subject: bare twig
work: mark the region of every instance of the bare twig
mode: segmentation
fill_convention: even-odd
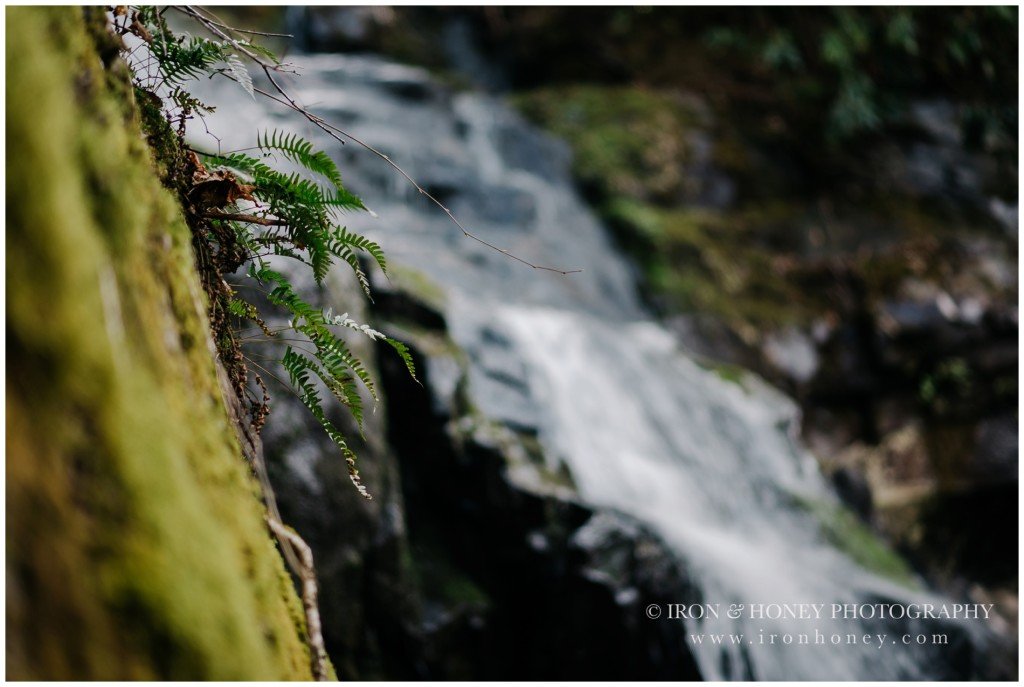
[[[292,34],[268,32],[240,28],[227,25],[221,22],[208,19],[209,22],[220,28],[234,32],[257,36],[268,37],[295,38]],[[214,13],[207,9],[204,12],[212,17],[217,17]]]
[[[249,362],[262,371],[279,384],[284,389],[301,402],[303,397],[297,393],[291,385],[283,380],[278,376],[265,367],[261,365],[247,356],[246,358]]]
[[[277,219],[272,219],[241,213],[229,213],[216,210],[212,210],[205,213],[203,216],[208,219],[212,219],[230,221],[235,221],[266,226],[287,226],[287,222]]]
[[[214,35],[231,44],[234,48],[260,66],[276,94],[257,87],[253,91],[289,108],[300,114],[314,125],[342,144],[348,140],[370,152],[385,162],[404,178],[422,195],[444,212],[447,216],[461,231],[464,236],[531,268],[566,275],[584,271],[581,269],[568,269],[539,265],[522,258],[488,241],[469,231],[455,216],[449,209],[417,182],[401,167],[387,155],[368,143],[346,131],[328,122],[299,104],[275,78],[273,74],[282,72],[280,65],[272,64],[242,45],[222,29],[233,30],[205,16],[202,12],[191,6],[184,6],[175,8],[193,18]],[[227,78],[237,81],[231,74],[222,73]]]

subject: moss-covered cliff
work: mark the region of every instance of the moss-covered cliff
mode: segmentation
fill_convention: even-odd
[[[226,408],[207,325],[203,296],[193,264],[189,232],[170,193],[160,186],[149,150],[140,131],[124,66],[105,43],[101,16],[76,8],[7,8],[7,62],[7,662],[9,678],[64,679],[310,679],[301,606],[266,526],[258,489],[243,458]]]

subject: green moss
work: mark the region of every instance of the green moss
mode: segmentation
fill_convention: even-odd
[[[404,291],[429,306],[439,311],[443,311],[446,304],[447,298],[444,289],[422,271],[402,265],[392,265],[389,269],[390,278],[400,290]]]
[[[794,505],[812,514],[818,521],[824,538],[846,554],[854,561],[865,569],[888,578],[899,584],[911,587],[917,586],[913,573],[904,559],[891,549],[883,540],[860,521],[855,514],[843,505],[807,499],[793,496]]]
[[[774,255],[779,252],[777,243],[793,242],[805,217],[798,204],[772,201],[725,212],[696,209],[679,205],[691,182],[685,170],[690,158],[688,135],[701,120],[698,112],[670,93],[633,88],[582,86],[538,90],[513,99],[527,116],[568,141],[573,148],[576,178],[599,200],[598,209],[624,249],[641,265],[649,292],[671,311],[700,311],[720,316],[742,330],[807,321],[816,305],[807,296],[816,293],[798,282],[780,277]],[[743,148],[730,139],[731,145],[720,144],[715,153],[727,161],[726,169],[749,164],[743,157]]]
[[[191,256],[190,236],[174,200],[161,186],[129,98],[122,64],[101,59],[96,29],[78,8],[7,8],[7,329],[8,335],[7,434],[8,676],[23,679],[310,679],[301,608],[265,524],[258,489],[242,459],[225,407],[211,346],[202,294]]]
[[[776,326],[807,321],[815,310],[823,307],[817,291],[807,289],[797,277],[779,274],[784,265],[769,246],[777,228],[802,221],[794,207],[780,203],[725,213],[695,209],[665,210],[648,207],[646,216],[649,226],[645,231],[654,247],[644,258],[647,283],[673,310],[698,311],[718,315],[737,325],[751,327]]]
[[[541,89],[516,96],[513,101],[529,118],[567,140],[574,152],[574,173],[623,249],[642,269],[645,292],[662,312],[700,312],[720,318],[748,343],[754,343],[764,331],[789,326],[808,327],[815,319],[835,315],[837,283],[848,281],[862,286],[869,301],[889,297],[909,275],[943,282],[958,258],[942,252],[946,240],[966,232],[992,235],[992,220],[975,211],[953,208],[885,190],[874,190],[850,200],[843,194],[803,196],[784,167],[759,154],[738,113],[717,112],[718,126],[710,127],[700,112],[668,91],[589,85]],[[712,162],[736,183],[740,200],[736,207],[725,210],[695,208],[688,202],[690,152],[689,136],[696,128],[713,137]]]
[[[516,96],[513,101],[528,117],[566,139],[573,146],[575,171],[580,180],[605,194],[655,202],[671,201],[682,192],[686,180],[681,168],[690,155],[687,133],[698,115],[674,94],[631,87],[572,86],[544,89]]]
[[[722,380],[736,385],[746,389],[745,381],[748,373],[746,369],[738,365],[726,363],[708,363],[700,365],[711,371]]]

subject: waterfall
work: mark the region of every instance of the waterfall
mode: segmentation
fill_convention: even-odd
[[[752,375],[730,382],[698,363],[644,310],[634,290],[634,274],[573,188],[567,147],[527,125],[498,99],[472,92],[454,93],[437,84],[423,72],[369,56],[305,55],[296,60],[302,76],[289,84],[304,104],[388,154],[482,238],[532,262],[584,271],[566,276],[532,269],[463,236],[461,230],[380,160],[352,143],[343,147],[272,103],[255,102],[240,91],[225,102],[220,89],[202,94],[219,106],[208,122],[227,148],[251,146],[256,129],[288,128],[315,140],[339,161],[346,183],[377,215],[352,215],[349,226],[381,242],[392,263],[422,271],[444,290],[451,336],[469,355],[471,399],[484,414],[512,427],[534,427],[552,467],[567,466],[583,502],[622,512],[647,523],[677,555],[707,604],[791,603],[943,602],[913,582],[908,586],[871,573],[823,536],[813,503],[835,508],[836,501],[797,436],[798,410],[792,401]],[[731,618],[724,616],[688,621],[687,632],[743,633],[744,645],[691,644],[703,675],[710,679],[925,679],[945,677],[944,647],[888,645],[898,632],[934,631],[939,626],[921,622],[870,620]],[[887,635],[885,647],[864,642],[842,647],[768,643],[764,635]],[[958,642],[972,628],[943,625]]]

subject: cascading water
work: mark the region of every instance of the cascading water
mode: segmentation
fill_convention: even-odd
[[[649,524],[681,559],[705,603],[719,605],[721,617],[688,622],[687,632],[744,634],[743,644],[693,643],[691,647],[706,678],[801,679],[920,679],[948,677],[945,656],[952,648],[888,644],[898,635],[938,629],[921,621],[831,620],[830,604],[878,601],[942,603],[938,599],[871,574],[822,537],[812,504],[835,505],[813,461],[794,438],[798,412],[792,402],[751,375],[740,384],[724,380],[687,357],[668,332],[646,315],[635,294],[631,272],[573,189],[565,147],[526,125],[498,100],[471,93],[453,95],[417,70],[369,57],[311,55],[297,60],[303,75],[289,85],[304,104],[388,154],[482,238],[535,263],[585,271],[567,276],[534,270],[463,236],[461,231],[384,162],[352,143],[343,147],[277,105],[250,100],[243,92],[225,102],[222,88],[204,95],[219,107],[208,123],[228,147],[250,147],[256,128],[290,128],[314,140],[337,159],[349,185],[378,216],[352,215],[349,226],[381,242],[391,262],[424,272],[446,291],[446,314],[453,338],[470,357],[470,394],[483,414],[512,426],[536,427],[549,461],[569,467],[582,500],[593,506],[621,511]],[[724,611],[731,603],[826,603],[821,620],[729,619]],[[841,646],[783,643],[781,635],[826,635],[887,635],[884,647],[873,641]],[[962,624],[944,626],[954,643],[976,633]]]

